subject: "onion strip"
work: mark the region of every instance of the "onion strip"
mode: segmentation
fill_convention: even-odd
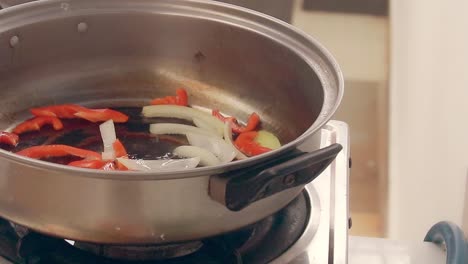
[[[214,154],[207,150],[199,147],[193,146],[180,146],[176,148],[175,148],[173,152],[175,154],[181,157],[191,158],[198,157],[200,158],[200,165],[207,166],[213,166],[218,165],[221,163],[220,161]]]
[[[237,153],[235,148],[234,148],[222,139],[207,136],[199,134],[188,133],[186,136],[190,145],[202,148],[207,150],[214,154],[222,163],[227,163],[232,161],[235,157]]]
[[[190,133],[206,135],[207,136],[216,138],[220,138],[218,134],[214,133],[213,131],[207,130],[192,126],[180,124],[166,123],[158,123],[156,124],[151,124],[150,127],[150,132],[153,134],[179,134],[186,135]]]
[[[232,131],[231,127],[230,122],[226,122],[224,128],[224,140],[235,149],[236,153],[235,159],[242,160],[249,158],[239,150],[237,148],[233,143],[232,138]]]
[[[223,122],[214,117],[210,114],[194,108],[181,106],[171,105],[153,105],[149,106],[144,106],[142,110],[142,114],[146,117],[156,117],[175,118],[188,120],[193,122],[194,118],[201,120],[206,123],[215,128],[220,137],[222,136],[224,127]]]
[[[217,128],[213,126],[209,123],[205,121],[202,119],[197,118],[193,118],[193,123],[198,127],[207,130],[214,131],[215,133],[219,133],[218,132]]]
[[[111,160],[115,158],[115,151],[113,145],[113,144],[116,140],[116,135],[115,128],[113,120],[109,120],[99,125],[99,127],[103,143],[104,148],[103,146],[102,159],[105,160]]]

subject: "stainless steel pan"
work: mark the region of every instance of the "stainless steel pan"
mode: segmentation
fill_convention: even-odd
[[[107,172],[73,168],[20,157],[6,151],[0,151],[0,216],[38,231],[66,238],[101,243],[133,244],[164,243],[199,239],[243,227],[279,210],[300,193],[303,187],[331,162],[341,148],[337,145],[312,153],[298,153],[296,147],[309,138],[327,122],[338,107],[343,91],[343,80],[338,65],[326,50],[316,41],[286,24],[256,12],[216,2],[180,0],[70,0],[66,1],[41,1],[10,7],[0,11],[0,129],[5,129],[26,118],[30,107],[71,102],[94,106],[142,106],[154,97],[173,93],[174,89],[182,86],[188,89],[192,104],[210,108],[219,108],[229,114],[244,118],[254,110],[261,115],[264,127],[277,133],[286,144],[282,148],[260,156],[220,166],[200,168],[180,173]]]

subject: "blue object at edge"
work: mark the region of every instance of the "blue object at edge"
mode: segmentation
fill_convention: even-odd
[[[460,227],[450,222],[443,221],[433,225],[426,235],[423,241],[432,242],[441,245],[445,244],[445,246],[447,253],[447,264],[468,264],[468,244],[465,240],[464,234]]]

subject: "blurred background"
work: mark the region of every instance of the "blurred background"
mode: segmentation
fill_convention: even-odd
[[[222,0],[272,15],[297,27],[318,40],[334,55],[343,70],[345,81],[345,95],[340,109],[334,118],[346,122],[350,125],[353,166],[350,179],[350,211],[353,221],[351,235],[389,238],[421,241],[427,231],[436,221],[447,220],[454,222],[468,231],[468,194],[467,190],[468,158],[466,151],[468,144],[468,78],[468,33],[468,19],[464,13],[468,8],[468,2],[455,0],[443,1],[351,0]]]

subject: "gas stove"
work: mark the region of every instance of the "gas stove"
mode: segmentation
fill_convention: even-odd
[[[332,164],[317,178],[311,183],[306,186],[305,191],[309,193],[310,203],[313,209],[309,217],[309,220],[301,236],[289,249],[272,262],[277,264],[284,263],[305,264],[320,263],[348,263],[348,230],[351,226],[351,218],[349,218],[349,198],[348,200],[349,186],[348,181],[351,164],[349,142],[349,132],[348,125],[344,122],[332,120],[328,122],[316,137],[302,145],[301,149],[305,151],[318,148],[316,146],[324,147],[334,143],[338,143],[342,145],[343,149]]]
[[[292,263],[296,264],[309,263],[347,263],[348,235],[348,228],[350,224],[348,220],[348,180],[350,163],[349,154],[349,136],[347,124],[339,121],[329,121],[322,130],[301,146],[301,150],[309,151],[335,143],[341,143],[343,149],[332,164],[316,179],[305,187],[303,193],[278,212],[256,223],[237,231],[201,241],[192,241],[181,244],[137,246],[101,245],[64,240],[40,234],[4,220],[0,219],[0,263],[45,263],[49,264],[108,263],[169,263],[173,264],[186,263],[224,263]]]

